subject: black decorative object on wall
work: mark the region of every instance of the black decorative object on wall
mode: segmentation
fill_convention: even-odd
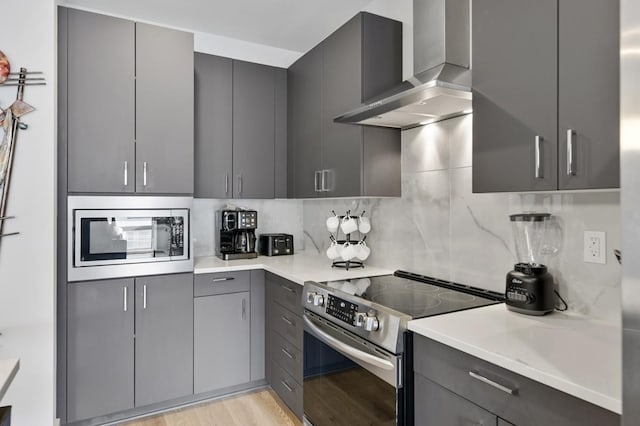
[[[0,87],[12,86],[17,88],[16,100],[6,109],[0,108],[0,238],[18,234],[18,232],[3,234],[5,220],[14,218],[6,215],[7,205],[16,143],[19,130],[28,130],[28,125],[22,121],[22,117],[36,109],[24,101],[24,90],[26,86],[41,85],[46,85],[45,79],[41,77],[31,77],[35,75],[41,75],[43,72],[29,71],[25,68],[20,68],[19,72],[11,72],[10,64],[6,56],[0,50]]]

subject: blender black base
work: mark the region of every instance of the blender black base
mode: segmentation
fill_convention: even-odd
[[[534,310],[522,308],[517,307],[506,304],[508,310],[523,314],[534,316],[543,316],[547,314],[551,313],[555,310],[553,309],[540,311],[542,310]]]

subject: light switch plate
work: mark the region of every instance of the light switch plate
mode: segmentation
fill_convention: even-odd
[[[606,264],[606,233],[598,231],[584,231],[584,262],[602,264]]]

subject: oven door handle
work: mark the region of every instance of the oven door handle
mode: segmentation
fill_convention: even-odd
[[[316,337],[328,345],[345,354],[356,359],[382,369],[387,370],[394,370],[396,365],[387,359],[375,356],[355,348],[341,341],[322,330],[316,323],[306,315],[304,315],[303,320],[315,337]]]

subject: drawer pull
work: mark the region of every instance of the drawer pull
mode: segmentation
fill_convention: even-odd
[[[281,348],[282,353],[283,353],[289,358],[293,360],[295,359],[295,356],[293,355],[284,348]]]
[[[291,293],[295,293],[295,290],[284,285],[281,285],[282,288]]]
[[[294,391],[293,389],[286,381],[282,380],[281,379],[281,383],[289,392],[294,393]]]
[[[228,281],[234,280],[236,278],[232,277],[226,277],[222,278],[216,278],[212,279],[212,283]]]
[[[500,384],[472,371],[469,371],[469,375],[473,378],[478,380],[484,383],[494,387],[502,391],[511,395],[514,395],[516,391]]]
[[[294,323],[286,317],[284,316],[281,317],[281,318],[284,322],[290,326],[294,326]]]

